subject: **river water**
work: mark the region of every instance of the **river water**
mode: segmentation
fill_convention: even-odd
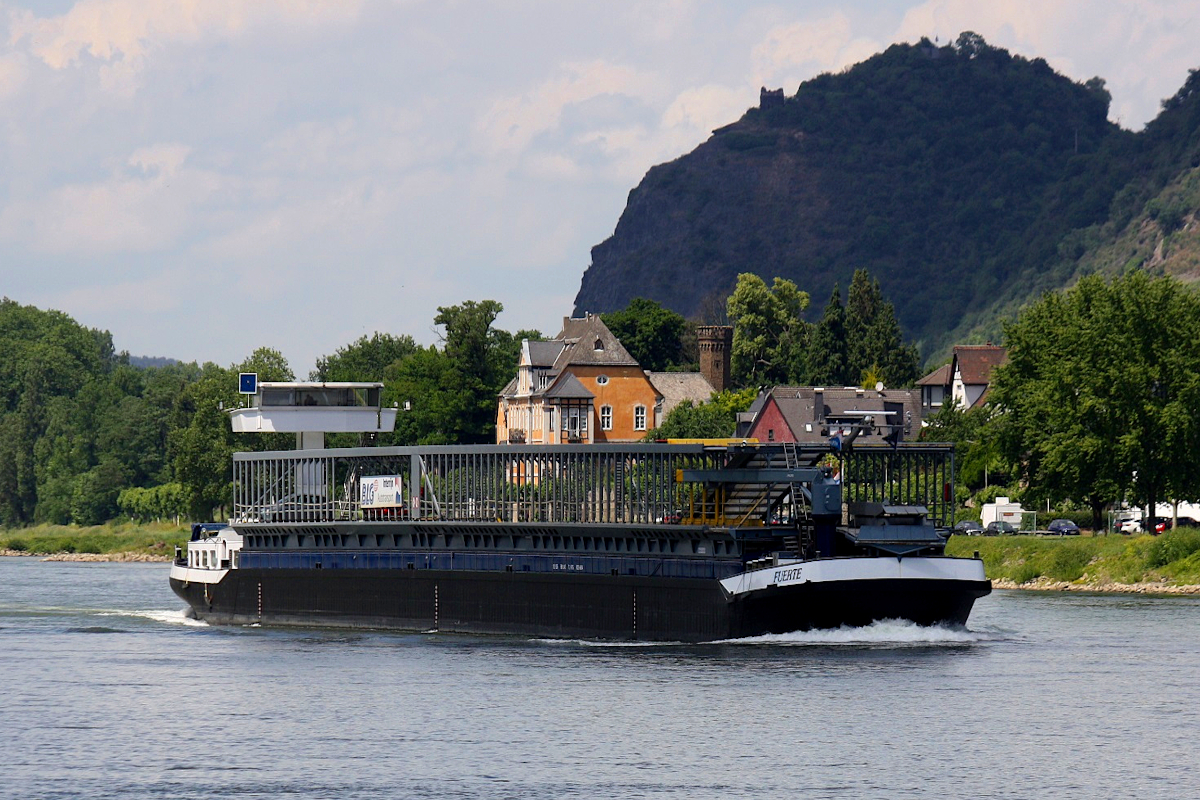
[[[0,558],[0,765],[0,797],[25,798],[1060,798],[1190,797],[1200,793],[1200,599],[996,592],[979,602],[967,629],[924,629],[892,622],[861,630],[812,633],[706,645],[619,645],[513,638],[212,627],[188,619],[167,586],[167,564],[50,563],[28,558]]]

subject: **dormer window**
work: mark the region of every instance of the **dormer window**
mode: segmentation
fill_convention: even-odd
[[[594,351],[598,352],[605,350],[604,345],[601,339],[597,338],[594,343],[593,347]]]

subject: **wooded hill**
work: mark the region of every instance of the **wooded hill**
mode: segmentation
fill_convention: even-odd
[[[1145,131],[1134,134],[1107,121],[1110,97],[1100,77],[1079,84],[1055,72],[1041,58],[1025,59],[964,32],[952,45],[897,45],[841,73],[822,75],[801,85],[794,96],[768,98],[689,154],[653,168],[632,192],[612,237],[595,247],[576,300],[576,311],[603,312],[625,307],[633,297],[645,296],[687,316],[712,316],[741,272],[787,277],[815,298],[828,297],[835,282],[847,286],[855,269],[864,268],[879,280],[907,336],[919,342],[923,358],[935,359],[955,343],[1000,337],[1002,320],[1039,295],[1093,271],[1116,274],[1133,265],[1192,279],[1200,272],[1200,233],[1196,212],[1200,195],[1200,75],[1195,71]]]

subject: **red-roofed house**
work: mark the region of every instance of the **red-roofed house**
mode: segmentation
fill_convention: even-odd
[[[978,346],[956,346],[953,350],[951,395],[960,408],[968,409],[983,405],[986,400],[992,369],[1005,361],[1007,356],[1006,348],[989,344]]]
[[[872,429],[857,440],[863,443],[881,443],[891,433],[900,441],[913,438],[920,429],[920,411],[916,394],[908,390],[867,390],[855,387],[826,388],[822,387],[777,386],[759,394],[749,412],[740,415],[737,436],[752,438],[765,442],[826,443],[834,436],[848,434],[852,428],[870,419]]]
[[[951,363],[938,368],[918,381],[921,392],[922,413],[927,416],[937,411],[951,397],[960,409],[965,410],[985,405],[992,370],[1005,361],[1007,355],[1005,347],[988,344],[984,345],[961,345],[954,348]]]

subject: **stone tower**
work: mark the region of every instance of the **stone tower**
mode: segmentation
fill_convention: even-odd
[[[729,326],[698,326],[697,331],[701,373],[718,392],[724,391],[729,385],[733,329]]]

